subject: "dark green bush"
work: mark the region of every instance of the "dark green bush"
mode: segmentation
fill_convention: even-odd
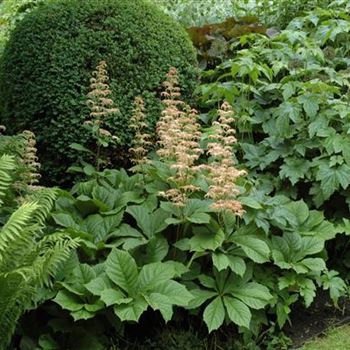
[[[88,115],[85,100],[91,73],[102,58],[107,61],[113,98],[121,113],[111,122],[110,130],[121,138],[122,147],[119,151],[119,156],[127,148],[132,137],[128,124],[134,97],[140,95],[145,99],[149,121],[154,123],[160,113],[159,88],[170,66],[176,66],[180,73],[184,96],[189,96],[196,82],[195,53],[191,43],[184,30],[155,7],[141,0],[85,0],[60,0],[40,6],[21,21],[9,41],[0,64],[0,100],[1,122],[5,124],[10,132],[17,132],[24,129],[30,129],[38,135],[39,155],[43,163],[43,172],[49,182],[61,182],[63,171],[77,159],[75,152],[68,147],[73,142],[88,144],[88,135],[82,126],[84,118]]]

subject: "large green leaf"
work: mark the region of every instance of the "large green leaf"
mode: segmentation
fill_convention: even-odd
[[[119,287],[125,291],[131,296],[135,294],[138,286],[138,271],[137,266],[135,261],[129,253],[121,250],[113,249],[108,256],[106,262],[106,272],[109,278]]]
[[[151,238],[146,246],[146,261],[150,263],[155,262],[161,261],[162,260],[166,257],[168,253],[169,247],[168,241],[162,236],[161,236],[156,235],[156,236]]]
[[[216,267],[218,271],[221,271],[227,268],[229,268],[234,272],[240,276],[243,276],[246,269],[246,265],[244,261],[241,257],[230,255],[226,253],[215,252],[212,254],[212,258],[214,266]]]
[[[53,213],[52,216],[56,224],[60,225],[64,227],[71,228],[80,229],[80,226],[76,223],[74,219],[70,214],[64,213]]]
[[[167,297],[171,302],[171,304],[181,306],[187,306],[189,303],[194,297],[186,288],[185,286],[178,282],[171,280],[168,281],[163,283],[157,284],[157,286],[153,288],[152,292],[160,294]]]
[[[267,244],[263,240],[256,236],[250,235],[237,235],[233,234],[231,240],[235,243],[242,248],[246,255],[252,260],[257,263],[263,263],[268,261],[270,254],[270,250]]]
[[[156,293],[151,293],[150,295],[146,296],[145,297],[145,298],[150,306],[151,306],[153,310],[159,310],[163,317],[166,322],[170,321],[172,317],[173,313],[173,306],[171,300],[167,297],[162,294]]]
[[[101,295],[101,300],[105,303],[107,307],[113,305],[117,304],[118,305],[122,304],[126,304],[132,301],[132,298],[125,298],[124,294],[119,290],[111,288],[110,288],[103,290],[100,295]]]
[[[231,321],[240,326],[246,327],[248,330],[250,325],[251,317],[251,313],[248,307],[242,302],[234,298],[228,296],[224,296],[223,298],[227,313]]]
[[[112,283],[106,275],[104,274],[103,276],[99,276],[88,283],[84,285],[87,290],[94,295],[100,296],[103,291],[112,287]]]
[[[133,321],[137,322],[144,311],[146,311],[148,307],[148,304],[146,300],[141,296],[136,297],[138,298],[133,299],[130,303],[126,304],[114,305],[113,309],[115,313],[121,320],[122,321]]]
[[[161,284],[164,282],[168,281],[175,276],[174,268],[170,265],[160,262],[156,262],[143,266],[140,272],[138,279],[138,284],[141,291],[146,291],[152,289],[158,285],[156,284]]]
[[[169,213],[162,209],[158,209],[152,213],[149,213],[148,209],[144,206],[140,205],[138,206],[129,206],[126,211],[133,216],[136,221],[138,226],[148,238],[152,238],[155,234],[164,230],[168,225],[167,219],[169,219],[170,215]]]
[[[350,167],[344,163],[343,165],[336,167],[330,167],[326,165],[322,165],[320,166],[316,176],[316,180],[321,181],[321,188],[324,195],[325,199],[327,199],[336,191],[340,188],[340,186],[344,189],[348,188],[350,181]]]
[[[235,297],[239,299],[250,307],[254,309],[262,309],[271,301],[272,297],[267,287],[266,287],[261,284],[255,282],[251,282],[239,287],[234,287],[230,289],[230,293]]]
[[[62,290],[58,292],[56,296],[53,300],[54,301],[58,304],[64,309],[71,311],[76,311],[80,310],[84,307],[84,303],[81,298],[80,298],[76,295],[70,292],[65,290]]]
[[[213,232],[204,227],[196,228],[195,235],[189,240],[190,246],[190,250],[196,252],[202,252],[208,250],[215,250],[221,246],[225,240],[225,236],[224,231],[220,229],[215,232]]]
[[[225,309],[221,297],[217,297],[206,307],[204,311],[203,316],[204,321],[208,327],[209,333],[217,329],[223,324],[225,317]]]
[[[191,289],[190,291],[193,296],[193,298],[189,303],[187,308],[190,309],[195,309],[199,307],[205,302],[209,299],[213,298],[213,297],[217,296],[218,293],[216,292],[203,289],[195,288],[196,289]]]

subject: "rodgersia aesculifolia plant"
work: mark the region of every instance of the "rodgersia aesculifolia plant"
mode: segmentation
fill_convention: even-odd
[[[147,162],[147,155],[150,148],[152,144],[151,139],[151,135],[147,132],[148,124],[146,123],[145,106],[144,100],[139,96],[134,99],[134,105],[133,114],[131,118],[129,127],[134,131],[134,137],[132,141],[132,148],[128,149],[131,155],[131,159],[132,163],[136,166],[141,166]],[[132,169],[136,171],[136,167]]]
[[[177,72],[175,68],[171,68],[163,85],[165,90],[162,94],[165,107],[156,129],[159,140],[159,147],[157,154],[162,162],[168,165],[172,174],[168,179],[168,184],[170,188],[158,194],[168,199],[178,206],[184,206],[193,193],[201,191],[198,181],[207,182],[208,190],[205,196],[213,201],[211,208],[218,211],[226,210],[240,216],[244,213],[241,203],[236,199],[240,192],[236,184],[238,178],[245,175],[246,171],[235,169],[233,147],[237,141],[234,135],[235,131],[232,125],[234,121],[232,108],[226,101],[218,112],[220,117],[213,124],[206,152],[201,148],[200,143],[202,135],[197,112],[180,99],[181,95],[178,83]]]
[[[237,140],[234,135],[236,130],[232,127],[234,113],[232,107],[225,101],[219,111],[219,120],[213,122],[213,132],[208,136],[209,140],[207,148],[207,154],[209,158],[208,164],[203,167],[209,172],[206,175],[210,185],[206,197],[214,200],[212,207],[217,210],[228,210],[242,216],[244,212],[241,203],[235,199],[240,192],[236,184],[237,178],[246,175],[246,171],[235,169],[233,147]]]
[[[90,158],[93,158],[94,165],[92,165],[83,161],[84,168],[71,167],[70,171],[79,171],[89,169],[88,173],[89,175],[94,167],[97,172],[101,169],[101,166],[109,165],[109,161],[101,152],[102,148],[105,148],[112,144],[116,144],[119,142],[119,138],[111,133],[106,126],[106,122],[120,111],[114,105],[114,101],[109,97],[112,93],[108,83],[109,79],[107,69],[107,65],[106,61],[100,61],[90,80],[90,90],[88,94],[86,103],[90,110],[89,117],[84,121],[84,126],[90,133],[94,143],[90,150],[78,143],[71,144],[71,148],[89,154]]]
[[[103,162],[100,158],[101,154],[101,147],[107,147],[111,143],[118,142],[118,137],[111,134],[111,132],[104,127],[107,120],[120,111],[114,107],[114,101],[110,98],[111,92],[108,82],[109,79],[107,71],[107,64],[105,61],[101,61],[98,65],[93,73],[93,76],[90,80],[90,91],[87,96],[88,97],[87,104],[90,109],[90,119],[86,120],[84,124],[90,130],[92,135],[96,142],[95,158],[97,171],[99,170],[100,166]]]
[[[162,196],[169,199],[177,205],[183,206],[190,193],[199,190],[198,186],[194,185],[193,180],[195,178],[196,170],[195,164],[198,160],[202,151],[199,144],[201,135],[196,110],[192,109],[182,101],[180,99],[180,88],[177,86],[178,82],[177,72],[175,68],[171,68],[163,85],[165,90],[162,94],[165,108],[157,125],[157,134],[159,138],[158,143],[160,147],[156,153],[162,161],[168,164],[173,173],[168,179],[171,188],[161,193]]]

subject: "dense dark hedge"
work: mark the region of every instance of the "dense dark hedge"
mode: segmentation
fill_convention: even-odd
[[[41,5],[21,21],[14,32],[6,48],[0,64],[0,122],[6,125],[9,131],[14,133],[29,128],[38,135],[39,155],[44,166],[43,171],[49,181],[58,183],[65,178],[63,171],[77,159],[77,155],[68,147],[72,142],[87,143],[89,138],[86,130],[82,126],[82,121],[88,114],[85,102],[85,96],[88,90],[91,74],[100,60],[107,60],[113,98],[121,112],[111,123],[111,130],[120,137],[126,150],[132,137],[128,124],[134,97],[140,95],[145,98],[149,121],[154,123],[160,112],[160,87],[170,66],[179,68],[184,95],[189,96],[197,81],[195,51],[184,29],[152,5],[141,0],[60,0]]]

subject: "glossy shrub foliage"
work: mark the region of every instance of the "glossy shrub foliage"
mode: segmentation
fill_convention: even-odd
[[[113,99],[121,112],[110,122],[110,130],[121,138],[120,153],[124,145],[129,145],[132,135],[128,127],[128,122],[132,108],[132,101],[135,96],[142,95],[146,102],[149,122],[154,123],[160,113],[159,86],[170,66],[176,66],[181,73],[185,95],[189,95],[196,82],[196,60],[194,50],[188,36],[181,27],[154,6],[141,0],[131,2],[126,0],[116,1],[107,0],[95,1],[58,0],[39,6],[21,21],[16,28],[6,48],[0,64],[1,120],[11,132],[30,128],[38,135],[39,152],[48,181],[60,182],[67,164],[71,164],[76,157],[75,152],[69,149],[69,145],[78,139],[83,144],[88,143],[88,133],[82,128],[83,120],[88,115],[85,98],[89,84],[90,74],[102,58],[107,61]]]

